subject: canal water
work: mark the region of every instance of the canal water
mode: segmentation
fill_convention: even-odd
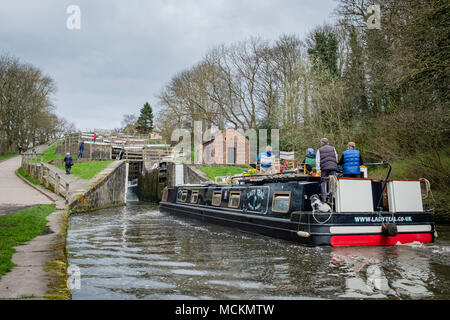
[[[349,299],[450,299],[450,227],[438,227],[439,238],[435,244],[414,244],[385,247],[355,247],[333,248],[329,247],[309,248],[285,241],[241,232],[227,228],[160,212],[158,206],[140,202],[133,202],[124,207],[97,211],[93,213],[71,215],[67,241],[71,271],[75,275],[80,275],[80,282],[73,281],[72,299]]]

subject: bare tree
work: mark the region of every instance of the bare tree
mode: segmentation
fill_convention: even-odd
[[[54,107],[50,96],[57,90],[53,80],[48,76],[43,74],[42,71],[29,64],[22,63],[16,58],[6,55],[0,56],[0,153],[12,151],[16,149],[17,145],[28,146],[33,146],[40,142],[50,139],[56,134],[56,129],[58,122],[54,113]]]

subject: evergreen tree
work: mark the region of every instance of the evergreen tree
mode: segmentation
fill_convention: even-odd
[[[153,114],[152,109],[149,103],[147,102],[146,102],[143,107],[140,111],[140,115],[137,121],[137,123],[136,128],[138,132],[142,134],[146,134],[150,133],[153,129]]]
[[[338,75],[338,70],[337,66],[338,60],[338,41],[332,29],[328,29],[327,25],[323,30],[319,29],[314,30],[311,36],[309,43],[308,53],[312,59],[313,63],[316,67],[320,65],[322,68],[326,68],[330,73],[331,75],[336,76]]]

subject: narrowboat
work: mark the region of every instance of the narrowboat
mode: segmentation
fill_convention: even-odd
[[[231,184],[220,184],[216,183],[197,185],[184,185],[164,188],[160,208],[162,212],[194,218],[230,227],[238,230],[291,241],[307,246],[362,246],[403,244],[414,242],[429,243],[435,241],[435,231],[433,213],[427,206],[424,210],[422,199],[422,183],[429,183],[425,179],[413,180],[387,179],[379,181],[367,178],[332,177],[326,181],[331,200],[327,202],[320,201],[320,177],[294,173],[272,175],[243,177],[233,178]]]

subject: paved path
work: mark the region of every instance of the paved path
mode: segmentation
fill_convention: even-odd
[[[45,297],[48,293],[57,276],[55,270],[48,270],[48,263],[52,261],[60,260],[64,261],[64,252],[62,247],[64,243],[64,237],[59,234],[61,230],[61,221],[64,210],[57,210],[47,217],[48,223],[48,231],[43,235],[38,236],[31,241],[15,247],[16,251],[12,258],[12,262],[18,265],[9,272],[0,278],[0,299],[13,299],[34,298],[41,299]],[[55,202],[51,200],[43,194],[20,179],[14,172],[21,166],[21,156],[17,156],[0,163],[0,215],[22,209],[22,208],[40,204],[51,204],[56,202],[58,209],[58,203],[62,201],[55,194]],[[38,153],[47,147],[45,145],[37,148]]]
[[[10,159],[0,162],[0,215],[16,210],[13,209],[20,209],[28,206],[40,204],[51,204],[53,202],[41,193],[30,186],[20,179],[14,172],[21,166],[21,156],[17,156]]]
[[[47,216],[48,224],[48,231],[43,235],[38,236],[31,241],[15,247],[16,251],[12,258],[12,262],[17,265],[9,272],[4,275],[0,278],[0,299],[43,299],[52,294],[53,287],[55,283],[61,283],[60,275],[58,274],[58,270],[51,269],[51,261],[65,261],[64,253],[65,237],[59,234],[61,230],[61,225],[63,210],[58,210]]]
[[[14,172],[21,166],[21,157],[18,156],[0,163],[0,215],[15,211],[24,207],[40,204],[55,203],[57,210],[48,216],[48,232],[35,238],[31,241],[15,247],[16,251],[12,258],[12,262],[18,265],[9,272],[0,278],[0,299],[15,299],[32,298],[43,299],[50,296],[67,296],[67,292],[62,289],[65,285],[64,271],[50,268],[49,265],[65,265],[65,236],[60,233],[63,226],[63,216],[67,209],[66,200],[41,186],[31,186],[18,177]],[[90,180],[84,180],[72,175],[66,175],[64,171],[55,167],[51,169],[58,172],[64,181],[69,183],[69,203],[74,200],[76,196],[87,192],[93,183],[110,173],[115,167],[112,165]],[[36,149],[40,153],[46,146]],[[34,188],[41,190],[40,192]]]

